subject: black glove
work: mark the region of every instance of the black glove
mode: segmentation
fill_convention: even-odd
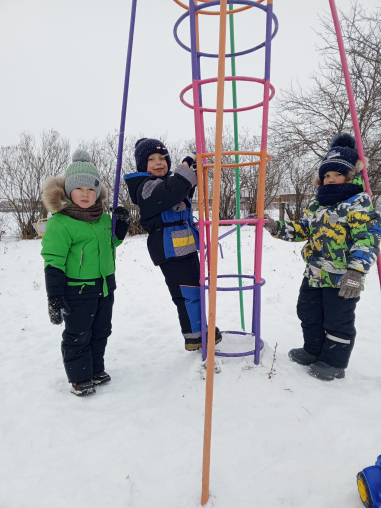
[[[129,224],[130,222],[130,215],[128,210],[122,206],[118,206],[115,208],[110,208],[111,211],[115,217],[115,218],[125,222]]]
[[[127,234],[129,228],[130,222],[130,215],[128,210],[122,206],[117,206],[115,209],[111,208],[110,209],[116,219],[115,233],[116,237],[120,240],[124,240],[124,239]]]
[[[182,159],[182,163],[185,162],[187,163],[189,167],[195,170],[196,168],[196,152],[194,151],[188,153],[185,158]]]
[[[70,310],[63,296],[56,296],[48,298],[48,310],[50,321],[54,324],[61,324],[63,320],[63,314],[70,315]]]

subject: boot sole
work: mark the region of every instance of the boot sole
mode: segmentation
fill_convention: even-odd
[[[323,381],[332,381],[335,379],[341,379],[345,378],[345,371],[339,373],[330,377],[323,376],[318,374],[312,370],[309,370],[308,373],[311,376]]]
[[[69,391],[75,395],[81,397],[88,396],[92,395],[96,393],[96,390],[94,389],[90,390],[78,391],[77,392],[74,388]]]
[[[111,377],[107,378],[109,379],[101,380],[94,380],[94,379],[92,380],[94,385],[98,386],[104,384],[105,384],[111,381]]]

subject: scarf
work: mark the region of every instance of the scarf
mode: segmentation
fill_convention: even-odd
[[[74,219],[86,222],[89,222],[97,220],[102,216],[103,210],[101,200],[88,208],[83,208],[73,203],[69,203],[59,212]]]
[[[364,192],[363,187],[359,185],[351,183],[346,183],[342,184],[335,184],[323,185],[319,186],[317,191],[316,198],[320,206],[327,206],[334,205],[340,202],[342,202],[360,193]]]

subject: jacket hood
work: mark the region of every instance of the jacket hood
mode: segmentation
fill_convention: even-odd
[[[133,204],[137,205],[137,191],[140,185],[146,180],[152,176],[149,172],[138,172],[134,173],[125,174],[123,177],[128,188],[131,200]]]
[[[66,205],[71,203],[65,192],[65,177],[51,177],[46,180],[43,186],[42,193],[42,200],[45,207],[49,212],[54,213],[60,212]],[[108,195],[106,187],[101,183],[101,192],[97,202],[101,201],[102,202],[106,200]]]

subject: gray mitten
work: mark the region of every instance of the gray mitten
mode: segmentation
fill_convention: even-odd
[[[264,224],[264,228],[272,235],[276,233],[278,229],[278,222],[274,220],[267,215],[265,215],[264,218],[267,219],[268,222]]]
[[[346,299],[351,298],[356,298],[360,296],[363,278],[363,274],[361,272],[354,270],[348,270],[342,277],[337,285],[340,287],[339,296],[340,296]]]

